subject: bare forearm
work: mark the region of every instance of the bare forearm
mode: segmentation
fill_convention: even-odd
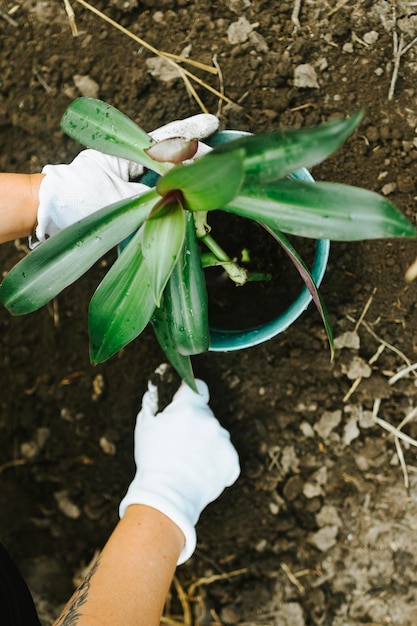
[[[184,544],[184,537],[181,531],[171,520],[155,509],[141,505],[133,505],[128,508],[102,552],[98,561],[87,578],[71,599],[53,626],[158,626],[166,597],[175,571],[177,561]]]
[[[2,173],[0,176],[0,243],[29,236],[35,228],[39,203],[39,188],[44,175],[42,174],[24,174]]]

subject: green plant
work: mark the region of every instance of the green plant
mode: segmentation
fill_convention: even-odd
[[[260,222],[272,231],[299,270],[321,314],[332,347],[332,335],[327,312],[308,269],[283,232],[316,239],[347,240],[394,237],[415,237],[415,229],[394,205],[376,193],[350,186],[326,182],[308,183],[288,178],[291,173],[317,164],[334,152],[356,128],[363,115],[362,110],[347,119],[330,121],[309,129],[285,130],[243,137],[220,145],[199,160],[187,165],[181,163],[195,154],[198,142],[175,138],[156,143],[126,116],[106,103],[90,98],[79,98],[70,105],[62,118],[62,128],[69,136],[87,146],[140,163],[160,175],[156,185],[143,195],[108,206],[65,229],[35,249],[8,273],[0,288],[0,298],[13,315],[25,314],[40,308],[83,274],[110,249],[124,241],[126,245],[93,295],[89,310],[90,354],[93,363],[104,361],[137,337],[151,320],[158,339],[167,356],[184,380],[194,387],[190,355],[205,352],[210,344],[206,289],[203,266],[220,264],[236,284],[242,284],[252,277],[217,245],[207,222],[210,211],[220,209]]]

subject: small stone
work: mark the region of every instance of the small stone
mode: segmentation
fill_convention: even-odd
[[[271,502],[269,505],[269,507],[271,514],[276,515],[279,513],[279,505],[276,503],[275,502]]]
[[[145,61],[149,72],[153,77],[164,82],[170,82],[176,79],[182,77],[179,71],[174,65],[170,64],[167,60],[160,57],[151,57]]]
[[[376,425],[375,424],[372,411],[361,411],[359,418],[359,424],[360,428],[365,429],[371,428]]]
[[[67,490],[62,490],[54,493],[54,497],[57,503],[59,510],[67,517],[71,519],[77,519],[81,516],[81,512],[78,506],[70,500]]]
[[[360,338],[357,332],[353,331],[347,331],[334,339],[334,347],[337,349],[348,348],[358,350],[360,347]]]
[[[165,17],[163,12],[161,11],[157,11],[153,14],[152,19],[157,23],[164,23],[164,21]]]
[[[355,439],[360,436],[360,431],[358,427],[357,420],[356,416],[352,416],[345,424],[344,428],[343,437],[343,443],[347,446]]]
[[[285,446],[283,449],[280,461],[281,467],[285,476],[287,474],[291,471],[291,473],[296,473],[298,469],[299,465],[299,459],[297,458],[294,446]]]
[[[314,432],[313,428],[308,422],[304,421],[300,424],[300,429],[302,432],[304,436],[309,438],[314,437]]]
[[[99,441],[100,448],[101,448],[104,453],[108,455],[113,456],[116,454],[116,445],[105,437],[101,437]]]
[[[311,64],[301,64],[295,68],[294,73],[294,86],[301,88],[319,88],[319,82],[318,84],[317,74],[314,68]]]
[[[315,64],[316,68],[320,71],[322,72],[328,69],[328,61],[326,57],[321,57]]]
[[[32,460],[36,458],[40,452],[44,447],[50,435],[50,429],[45,427],[41,427],[36,430],[36,435],[34,440],[26,441],[21,444],[20,449],[21,454],[24,458],[28,460]]]
[[[237,21],[230,24],[227,31],[228,40],[230,44],[235,45],[243,43],[247,41],[249,37],[249,35],[253,30],[254,26],[250,24],[248,20],[244,17],[240,17]]]
[[[355,380],[359,377],[365,378],[369,378],[372,374],[372,370],[368,363],[361,358],[362,357],[355,356],[350,363],[348,367],[345,372],[348,379],[351,380]]]
[[[305,622],[304,613],[301,605],[295,602],[287,602],[289,603],[284,603],[274,615],[274,624],[281,626],[305,626]]]
[[[371,45],[375,43],[379,38],[379,33],[375,31],[372,30],[364,34],[363,39],[367,44]]]
[[[322,552],[325,552],[335,545],[336,545],[337,541],[338,527],[330,525],[329,526],[325,526],[315,533],[310,537],[309,542]]]
[[[304,496],[308,499],[312,499],[317,497],[323,494],[323,492],[321,486],[317,484],[309,482],[305,484],[303,488],[303,492]]]
[[[262,553],[266,550],[268,544],[266,539],[262,539],[256,544],[255,549],[257,552]]]
[[[389,195],[395,191],[397,186],[395,182],[390,182],[392,183],[387,183],[382,187],[381,192],[384,196],[388,196]]]
[[[27,460],[33,460],[38,455],[39,451],[39,447],[36,441],[27,441],[27,442],[23,442],[20,447],[20,452],[22,457]]]
[[[100,398],[104,391],[105,387],[104,379],[102,375],[103,374],[99,374],[94,378],[93,382],[93,386],[92,401],[96,401]]]
[[[316,516],[316,520],[319,527],[330,526],[336,526],[340,528],[342,525],[342,521],[338,514],[337,510],[334,506],[330,505],[324,505],[320,511]]]
[[[362,454],[357,454],[354,458],[356,464],[359,470],[363,472],[369,470],[369,465],[368,461],[365,456],[361,455]]]
[[[337,410],[333,412],[327,411],[323,413],[319,421],[314,425],[314,429],[317,433],[323,440],[327,439],[333,430],[340,424],[342,417],[342,410]]]
[[[73,76],[73,80],[76,87],[82,96],[97,98],[99,94],[99,86],[97,82],[92,79],[89,75],[79,75],[77,74]]]

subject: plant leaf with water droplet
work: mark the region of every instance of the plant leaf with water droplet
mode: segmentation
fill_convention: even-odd
[[[9,311],[14,315],[26,314],[39,309],[81,276],[102,256],[140,226],[156,202],[157,195],[154,189],[141,196],[125,200],[108,206],[92,214],[80,221],[66,228],[40,245],[24,258],[8,273],[0,287],[0,299]]]
[[[86,146],[105,153],[130,160],[141,164],[161,174],[168,171],[172,167],[170,164],[158,163],[146,154],[145,150],[155,143],[150,136],[138,126],[128,117],[116,108],[100,100],[88,97],[80,97],[73,101],[66,110],[61,120],[61,127],[68,136]]]
[[[152,318],[152,323],[156,337],[164,353],[181,378],[192,389],[198,394],[198,391],[195,380],[190,357],[180,354],[174,341],[171,334],[171,321],[168,310],[165,305],[165,299],[163,295],[161,301],[161,306],[155,308]]]
[[[149,274],[153,293],[156,305],[159,306],[162,293],[165,287],[180,253],[184,241],[185,233],[185,214],[183,209],[177,200],[167,201],[168,212],[164,212],[163,217],[151,219],[147,220],[144,226],[143,241],[143,253],[145,261]]]
[[[415,237],[416,231],[414,227],[400,211],[387,199],[374,192],[359,188],[342,184],[321,182],[304,182],[293,180],[284,180],[262,186],[243,186],[238,196],[222,209],[257,220],[285,232],[310,238],[346,241],[398,237]]]
[[[354,130],[362,119],[364,112],[360,110],[349,118],[333,120],[311,128],[293,129],[284,129],[272,132],[245,136],[228,142],[222,143],[215,147],[210,155],[224,155],[239,150],[243,151],[243,167],[245,175],[245,184],[263,184],[281,179],[302,168],[308,168],[321,162],[336,150]]]
[[[126,246],[100,284],[91,300],[89,310],[90,353],[91,361],[95,364],[106,360],[137,337],[144,329],[149,322],[155,308],[149,275],[141,253],[143,225]]]
[[[194,223],[193,214],[186,211],[186,234],[184,244],[164,291],[164,306],[170,321],[170,332],[172,340],[179,352],[184,355],[200,354],[208,350],[210,341],[209,334],[207,291],[204,273],[202,268]]]
[[[213,156],[209,153],[190,165],[176,167],[157,181],[157,192],[164,196],[173,190],[181,190],[188,208],[193,211],[206,211],[220,208],[235,197],[243,181],[242,156],[241,152],[237,151],[230,154]]]

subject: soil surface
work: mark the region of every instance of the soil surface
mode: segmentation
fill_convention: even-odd
[[[417,624],[417,463],[414,443],[398,442],[385,425],[400,426],[411,439],[417,438],[415,372],[392,378],[417,360],[417,284],[405,284],[404,273],[416,256],[414,240],[333,244],[322,292],[329,309],[337,342],[336,358],[331,364],[320,317],[312,306],[284,333],[259,347],[232,353],[208,353],[193,359],[196,374],[209,382],[213,410],[230,433],[241,457],[242,474],[236,484],[205,510],[198,525],[199,545],[192,559],[179,569],[162,623],[204,626],[210,624],[249,626],[351,626],[361,624],[408,626]],[[222,127],[258,132],[286,126],[309,126],[366,107],[366,116],[359,129],[334,156],[312,171],[314,178],[362,186],[385,194],[415,223],[417,150],[416,58],[417,15],[415,2],[381,0],[301,1],[297,20],[293,13],[296,2],[253,0],[127,0],[93,1],[94,6],[136,36],[136,40],[73,0],[78,36],[73,38],[64,3],[57,0],[0,2],[0,170],[36,173],[46,163],[67,162],[82,148],[63,135],[58,124],[66,106],[77,95],[94,95],[118,107],[147,130],[201,111],[180,78],[163,67],[156,73],[154,56],[140,41],[221,69],[218,76],[187,66],[214,89],[226,93],[229,103],[195,82],[198,94],[208,111],[219,115]],[[132,429],[147,379],[163,358],[151,328],[111,360],[94,368],[88,361],[87,303],[112,258],[111,254],[47,307],[26,317],[14,318],[0,310],[0,537],[27,576],[45,626],[50,624],[117,522],[118,504],[133,474]],[[1,246],[1,270],[5,274],[27,251],[23,240]]]

